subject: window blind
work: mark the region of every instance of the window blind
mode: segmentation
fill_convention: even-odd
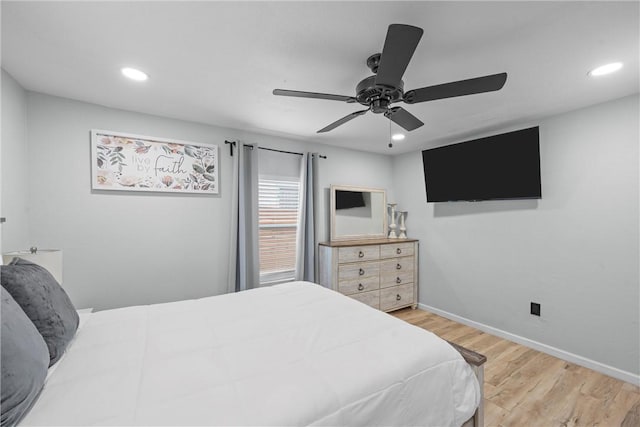
[[[261,177],[259,181],[259,245],[260,267],[260,284],[273,284],[293,280],[295,276],[296,246],[296,238],[299,201],[299,181],[280,179],[268,179]]]

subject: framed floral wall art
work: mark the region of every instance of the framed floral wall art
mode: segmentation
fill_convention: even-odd
[[[218,145],[197,143],[99,130],[91,130],[92,175],[92,189],[103,190],[169,192],[215,194],[219,194],[218,161]]]

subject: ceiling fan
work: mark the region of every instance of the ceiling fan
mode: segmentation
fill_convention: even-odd
[[[425,124],[402,107],[390,105],[399,102],[410,104],[486,92],[497,91],[503,87],[507,78],[506,72],[415,89],[404,92],[403,75],[424,32],[418,27],[401,24],[393,24],[389,26],[382,53],[373,54],[367,60],[367,65],[375,75],[366,78],[356,85],[356,97],[312,92],[278,89],[273,90],[274,95],[332,100],[362,104],[368,108],[350,114],[317,131],[317,133],[328,132],[369,111],[378,114],[382,113],[389,119],[408,131],[414,130]]]

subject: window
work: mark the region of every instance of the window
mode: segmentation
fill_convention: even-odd
[[[299,181],[289,177],[268,178],[260,175],[259,184],[259,246],[260,268],[260,285],[267,285],[294,280],[295,275],[297,223],[299,204]]]

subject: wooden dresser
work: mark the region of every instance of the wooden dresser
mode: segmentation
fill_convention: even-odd
[[[416,309],[418,298],[418,241],[414,239],[374,239],[370,240],[361,240],[339,241],[320,243],[319,250],[319,274],[320,284],[349,296],[373,307],[385,311],[391,311],[410,306]]]

